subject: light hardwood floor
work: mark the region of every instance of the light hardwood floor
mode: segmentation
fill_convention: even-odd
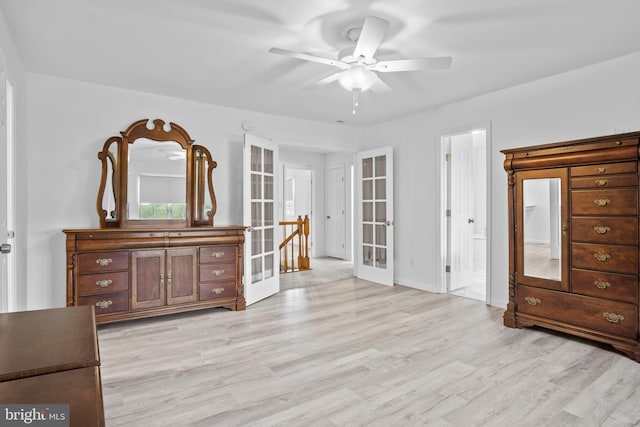
[[[429,293],[400,286],[388,287],[353,278],[288,290],[237,312],[216,309],[99,327],[102,379],[107,426],[423,426],[631,426],[640,423],[640,365],[608,347],[571,337],[534,329],[510,329],[502,326],[502,310],[471,299]]]

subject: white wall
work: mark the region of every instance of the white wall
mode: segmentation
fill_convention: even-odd
[[[27,306],[27,293],[25,284],[27,280],[27,270],[26,266],[28,222],[25,213],[27,209],[27,119],[26,106],[27,80],[24,66],[8,28],[4,15],[0,9],[0,70],[5,72],[14,85],[16,106],[16,121],[15,136],[16,140],[15,155],[15,211],[16,215],[15,230],[15,240],[12,252],[16,255],[17,309],[24,310]]]
[[[395,188],[395,282],[431,291],[439,290],[437,265],[439,257],[438,203],[440,187],[439,132],[466,124],[491,121],[491,161],[490,168],[492,215],[490,226],[491,252],[490,304],[505,307],[508,299],[507,189],[501,149],[561,141],[640,129],[640,52],[581,69],[466,100],[365,129],[363,144],[369,147],[393,145],[396,165]]]
[[[360,143],[361,130],[334,124],[327,124],[239,110],[150,94],[102,86],[37,74],[28,73],[28,149],[25,158],[28,158],[26,195],[28,207],[24,212],[29,225],[27,254],[28,276],[25,282],[28,290],[28,305],[30,309],[64,306],[66,293],[65,282],[65,240],[61,229],[98,227],[98,218],[95,207],[100,175],[100,164],[97,155],[106,139],[125,129],[133,122],[141,118],[162,119],[175,122],[184,127],[195,141],[209,149],[219,166],[213,171],[218,210],[214,220],[216,225],[242,224],[242,120],[250,120],[253,124],[252,133],[276,141],[286,141],[288,145],[303,144],[342,148]]]

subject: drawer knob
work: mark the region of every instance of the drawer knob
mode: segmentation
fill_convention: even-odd
[[[541,300],[537,298],[533,297],[527,297],[529,296],[525,297],[525,301],[530,305],[535,306],[541,303]]]
[[[611,227],[605,226],[594,226],[594,231],[599,234],[605,234],[612,229],[609,228]]]
[[[606,173],[607,169],[607,167],[596,167],[595,169],[596,173]]]
[[[97,286],[102,287],[100,288],[105,288],[112,284],[113,283],[111,279],[102,279],[104,280],[99,280],[95,282]]]
[[[114,261],[110,258],[98,258],[100,259],[96,259],[96,263],[100,265],[101,266],[107,266],[109,265]]]
[[[112,301],[110,300],[106,300],[102,301],[99,301],[95,304],[98,308],[105,309],[112,305]]]
[[[598,179],[596,180],[595,181],[595,185],[600,186],[606,186],[608,182],[606,179]]]
[[[595,205],[599,207],[604,207],[608,205],[611,202],[610,199],[595,199],[594,202]]]
[[[222,269],[218,269],[220,270],[213,270],[212,272],[214,276],[219,277],[223,275],[225,271]]]
[[[602,253],[598,253],[594,254],[594,256],[597,261],[604,262],[608,261],[611,257],[611,255],[610,254]]]
[[[598,280],[597,280],[593,282],[595,286],[600,289],[605,289],[609,287],[610,287],[610,283],[606,281]]]
[[[613,313],[604,312],[603,315],[606,319],[608,321],[612,323],[619,323],[619,322],[624,320],[624,316],[619,314]]]
[[[220,251],[218,252],[213,252],[212,255],[214,258],[220,258],[224,256],[225,254],[225,252],[224,251]]]
[[[212,293],[219,295],[223,293],[224,291],[224,287],[217,287],[219,288],[214,288],[212,289]]]

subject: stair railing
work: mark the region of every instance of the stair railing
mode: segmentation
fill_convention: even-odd
[[[283,273],[306,270],[310,270],[310,260],[308,252],[308,241],[310,230],[310,223],[308,215],[305,215],[304,219],[300,216],[294,221],[283,221],[278,224],[283,226],[284,238],[282,242],[279,246],[280,252],[280,272]]]

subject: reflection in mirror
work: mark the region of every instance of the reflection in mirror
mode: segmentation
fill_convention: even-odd
[[[560,178],[546,178],[542,179],[523,179],[524,225],[524,239],[523,246],[524,272],[525,276],[537,277],[557,281],[561,281],[561,201]]]
[[[105,153],[106,157],[103,165],[106,166],[106,178],[104,193],[103,191],[102,205],[101,205],[105,212],[105,221],[112,221],[117,219],[116,210],[116,194],[118,194],[117,181],[118,183],[117,164],[117,154],[118,146],[114,140],[110,145]]]
[[[155,141],[144,138],[139,138],[129,145],[127,208],[127,219],[152,220],[163,219],[186,220],[186,150],[178,143],[174,141]]]
[[[195,169],[194,173],[195,185],[195,195],[196,199],[195,220],[200,221],[204,221],[208,219],[209,212],[212,210],[212,203],[209,190],[208,189],[208,175],[209,163],[206,154],[201,149],[197,149],[194,151],[195,161]]]

